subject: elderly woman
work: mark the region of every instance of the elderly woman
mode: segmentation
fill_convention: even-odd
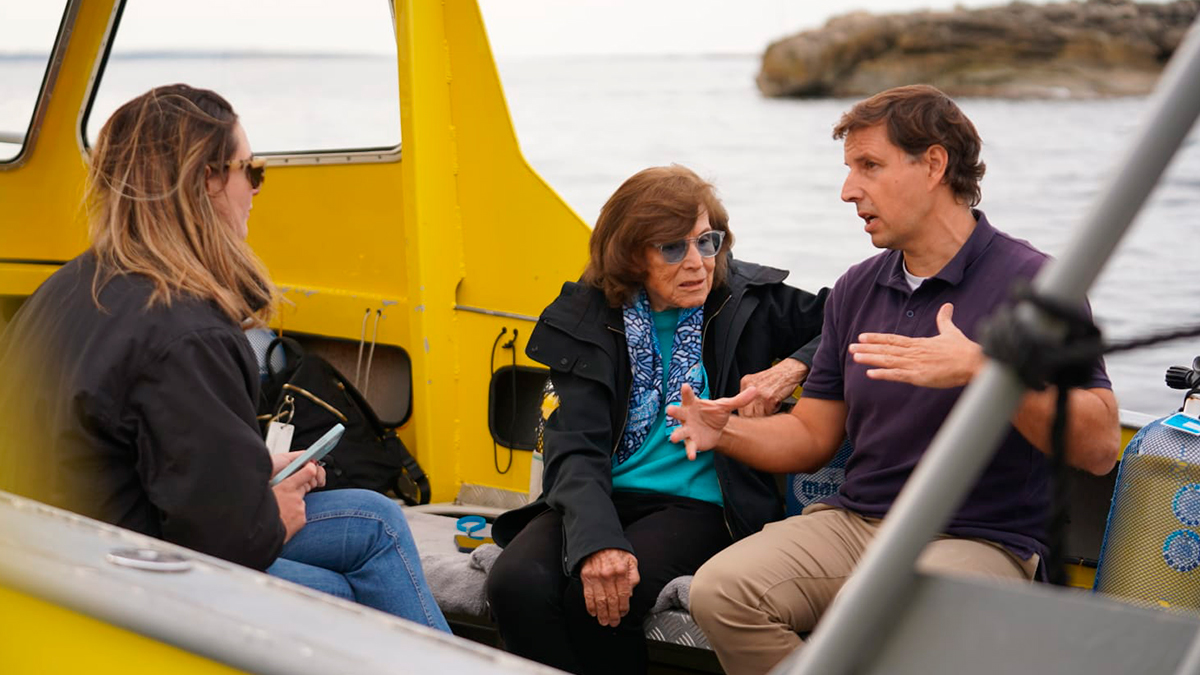
[[[753,386],[758,394],[740,414],[768,414],[804,380],[818,341],[826,290],[816,295],[782,284],[787,272],[733,260],[727,214],[710,185],[682,166],[648,168],[627,180],[604,205],[590,241],[590,261],[580,283],[566,283],[559,297],[544,311],[528,343],[527,355],[548,366],[561,403],[546,425],[544,494],[537,502],[500,516],[493,528],[494,538],[505,547],[488,578],[487,597],[509,651],[572,672],[635,673],[647,669],[642,622],[663,586],[673,578],[690,573],[733,540],[753,533],[782,515],[774,478],[712,452],[689,461],[682,446],[668,441],[676,422],[665,415],[666,406],[678,403],[684,383],[705,398],[734,395]]]

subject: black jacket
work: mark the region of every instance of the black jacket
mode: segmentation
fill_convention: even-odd
[[[609,307],[601,290],[578,283],[565,283],[560,295],[542,314],[527,344],[527,356],[548,366],[561,404],[546,422],[543,496],[530,505],[501,515],[492,527],[495,540],[505,546],[532,518],[551,507],[563,515],[565,532],[564,571],[571,575],[588,555],[608,547],[631,551],[611,500],[611,455],[624,430],[632,380],[621,309]],[[736,395],[742,376],[768,369],[777,358],[793,357],[811,365],[819,340],[827,288],[815,295],[783,284],[785,271],[731,259],[725,284],[711,291],[704,308],[703,357],[714,397]],[[774,477],[718,454],[714,461],[725,504],[725,521],[735,539],[750,535],[783,515]]]
[[[145,308],[152,284],[138,275],[117,276],[99,293],[103,311],[92,300],[95,257],[84,253],[51,276],[22,306],[0,339],[0,488],[20,494],[260,570],[273,563],[283,545],[284,529],[268,482],[271,464],[254,417],[260,375],[242,330],[210,303],[178,296],[170,307]]]

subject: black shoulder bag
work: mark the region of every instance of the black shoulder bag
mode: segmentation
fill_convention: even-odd
[[[259,413],[264,423],[290,409],[292,413],[289,422],[295,427],[292,447],[302,449],[312,444],[337,422],[343,424],[345,431],[339,443],[325,459],[326,481],[325,489],[362,488],[384,493],[392,491],[409,505],[426,504],[431,499],[428,477],[392,429],[385,428],[369,404],[350,382],[333,366],[319,355],[308,353],[295,341],[289,338],[275,338],[267,349],[267,377],[263,384]],[[276,373],[271,366],[271,356],[276,348],[284,350],[284,367]]]

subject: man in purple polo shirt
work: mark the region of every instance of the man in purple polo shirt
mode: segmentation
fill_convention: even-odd
[[[827,463],[846,436],[854,447],[839,493],[726,549],[700,568],[691,587],[691,610],[729,674],[764,673],[802,643],[796,632],[810,631],[856,565],[898,493],[962,391],[986,361],[977,341],[981,322],[1004,302],[1015,280],[1032,278],[1048,258],[1044,253],[993,228],[977,206],[984,164],[978,160],[981,142],[972,123],[950,99],[932,86],[911,86],[889,90],[856,104],[835,127],[834,138],[843,140],[848,175],[842,190],[842,200],[854,203],[874,246],[887,250],[849,269],[837,282],[827,301],[822,340],[801,398],[791,414],[753,419],[729,415],[755,395],[749,390],[734,398],[703,402],[685,390],[682,405],[669,413],[684,423],[671,437],[685,442],[689,455],[712,448],[760,469],[775,472],[810,472]],[[1044,529],[1048,505],[1047,461],[1054,392],[1027,392],[994,459],[942,535],[927,546],[917,564],[924,571],[1030,580],[1046,551]],[[1110,472],[1119,454],[1118,408],[1101,360],[1096,361],[1088,387],[1071,391],[1067,462],[1098,475]]]

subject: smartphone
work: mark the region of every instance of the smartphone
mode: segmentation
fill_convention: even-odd
[[[302,454],[291,462],[271,479],[269,485],[274,486],[287,478],[305,465],[308,461],[318,461],[325,457],[337,444],[344,432],[344,425],[337,423]]]

